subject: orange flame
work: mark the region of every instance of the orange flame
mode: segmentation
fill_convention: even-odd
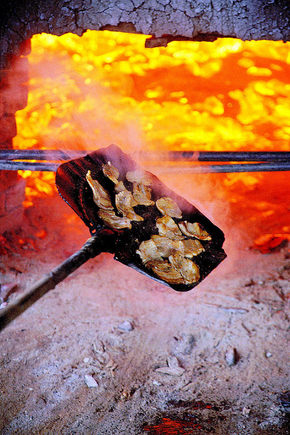
[[[18,135],[14,138],[14,148],[94,149],[114,142],[126,150],[218,150],[245,150],[284,151],[289,150],[290,128],[290,58],[289,43],[266,41],[245,42],[234,39],[220,39],[214,42],[172,42],[166,47],[146,49],[144,45],[147,36],[104,31],[87,31],[82,37],[72,34],[66,34],[60,37],[46,34],[36,35],[32,37],[32,50],[29,56],[29,94],[27,107],[16,114]],[[266,174],[227,174],[219,175],[220,182],[230,194],[228,199],[233,205],[244,200],[245,193],[263,185]],[[27,178],[26,205],[31,205],[36,194],[54,195],[54,174],[21,171],[21,176]],[[260,201],[258,207],[262,213],[279,216],[279,207],[273,210],[272,204]],[[281,226],[275,232],[281,233]]]

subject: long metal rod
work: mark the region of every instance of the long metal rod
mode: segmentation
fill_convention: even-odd
[[[240,164],[231,164],[209,165],[199,165],[183,166],[179,165],[165,166],[149,166],[148,170],[149,169],[158,174],[164,173],[167,174],[171,173],[188,174],[198,174],[221,173],[237,173],[260,172],[273,172],[290,171],[290,162],[277,162],[275,163],[268,163],[246,164],[248,163]]]
[[[167,151],[169,152],[153,153],[153,157],[156,155],[157,158],[166,160],[179,161],[190,161],[221,162],[267,162],[286,161],[290,161],[290,152],[275,152],[277,151],[269,152],[251,152],[225,151]],[[151,154],[148,154],[149,159]]]
[[[197,165],[193,164],[189,166],[174,165],[174,166],[151,165],[147,165],[146,167],[153,170],[157,173],[166,172],[199,173],[219,173],[252,172],[290,171],[290,162],[281,161],[279,162],[253,163],[208,165]],[[11,170],[15,171],[20,170],[43,171],[48,171],[55,172],[60,164],[52,163],[26,162],[16,161],[0,161],[0,170]]]
[[[154,152],[151,153],[147,152],[140,152],[140,159],[159,160],[201,161],[207,161],[212,162],[217,161],[224,162],[228,161],[245,162],[269,162],[290,160],[290,152],[283,151],[275,152],[277,151],[266,152],[262,151],[255,152],[225,151],[180,151]],[[39,150],[35,149],[25,150],[14,149],[10,150],[0,150],[0,160],[37,160],[60,161],[67,160],[83,156],[90,152],[90,150]]]
[[[98,235],[94,235],[86,241],[80,250],[76,252],[33,285],[30,289],[6,307],[0,310],[0,331],[4,329],[7,325],[27,309],[45,294],[56,287],[56,285],[65,279],[69,275],[87,261],[102,252],[104,248],[104,243],[99,239]]]
[[[49,171],[56,172],[57,169],[60,164],[58,163],[43,163],[37,162],[15,161],[10,161],[0,160],[0,170],[13,171],[21,170],[40,171]]]
[[[53,160],[57,161],[68,160],[86,155],[90,151],[72,150],[49,150],[27,149],[23,150],[19,149],[12,149],[8,150],[0,150],[0,159],[3,160]]]

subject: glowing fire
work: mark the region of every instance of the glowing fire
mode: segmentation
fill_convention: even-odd
[[[87,31],[82,37],[72,34],[67,34],[60,37],[46,34],[36,35],[32,38],[32,51],[29,57],[30,78],[28,103],[25,109],[17,112],[17,135],[14,139],[14,148],[33,148],[82,149],[91,150],[114,143],[126,150],[253,150],[289,150],[290,128],[290,86],[289,82],[290,66],[289,43],[265,41],[245,42],[234,39],[220,39],[212,43],[202,42],[172,42],[167,47],[144,49],[146,36],[111,32]],[[219,175],[219,181],[230,194],[228,200],[234,204],[244,200],[245,193],[265,184],[268,174],[235,174]],[[21,175],[27,179],[27,206],[33,202],[33,196],[42,193],[50,195],[54,193],[54,173],[21,171]],[[279,207],[258,203],[262,213],[279,214]],[[285,222],[275,229],[280,234],[287,230]]]

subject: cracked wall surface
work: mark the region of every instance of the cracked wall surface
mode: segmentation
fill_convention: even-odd
[[[21,43],[30,38],[33,34],[44,32],[60,35],[69,32],[73,32],[81,35],[86,29],[112,29],[153,35],[156,46],[160,37],[160,45],[174,39],[212,40],[218,37],[234,37],[246,40],[258,40],[263,39],[288,41],[290,37],[290,6],[288,0],[142,0],[102,1],[94,0],[49,0],[45,1],[27,0],[10,0],[7,4],[0,6],[0,51],[1,55],[0,68],[5,66],[12,53],[19,55],[21,51]]]

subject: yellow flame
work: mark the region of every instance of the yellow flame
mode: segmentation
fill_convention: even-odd
[[[166,47],[147,49],[143,47],[147,36],[104,31],[87,31],[82,37],[72,34],[66,34],[60,37],[46,34],[36,35],[32,37],[32,50],[29,56],[29,93],[27,107],[16,114],[18,135],[14,138],[14,148],[79,148],[91,150],[114,142],[124,148],[128,146],[150,150],[276,150],[289,150],[290,128],[290,87],[289,82],[290,66],[289,43],[266,41],[245,42],[234,39],[220,39],[214,42],[172,42]],[[21,175],[28,179],[27,204],[40,192],[49,195],[54,193],[54,174],[23,171]],[[222,179],[227,188],[241,182],[250,189],[262,180],[263,174],[227,174]],[[232,202],[237,201],[237,197],[232,196]]]

